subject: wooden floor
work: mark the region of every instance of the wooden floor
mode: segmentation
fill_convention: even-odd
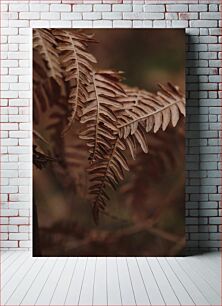
[[[0,305],[202,305],[221,305],[221,286],[220,263],[221,259],[219,253],[211,253],[191,257],[149,258],[142,257],[138,258],[133,257],[128,258],[32,258],[28,252],[1,252],[1,300]]]

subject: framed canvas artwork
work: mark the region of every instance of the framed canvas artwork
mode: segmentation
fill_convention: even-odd
[[[178,29],[33,29],[33,256],[178,256],[183,254],[185,243],[185,156],[184,148],[185,132],[185,31]]]

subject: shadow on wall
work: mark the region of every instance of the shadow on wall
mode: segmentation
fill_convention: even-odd
[[[185,255],[193,255],[202,253],[206,250],[199,248],[200,220],[200,199],[201,195],[200,190],[200,180],[201,176],[200,161],[200,129],[201,131],[200,122],[200,100],[199,102],[200,94],[200,88],[199,77],[197,69],[199,67],[198,62],[198,52],[194,49],[199,45],[194,43],[194,38],[190,35],[186,35],[186,77],[186,120],[186,144],[185,148],[186,150],[185,154],[186,166],[186,184],[185,188],[186,196],[186,205],[185,203],[186,211],[186,244]],[[202,224],[202,231],[207,232],[207,224]],[[192,56],[188,55],[188,51],[190,55],[192,50]],[[193,71],[190,73],[190,68]]]

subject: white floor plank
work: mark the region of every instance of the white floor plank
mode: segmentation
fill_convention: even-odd
[[[1,291],[1,301],[3,305],[4,305],[16,289],[19,284],[22,283],[26,275],[30,270],[35,263],[36,259],[32,261],[31,257],[24,262],[24,263],[22,267],[18,269],[17,273],[14,273],[13,277],[10,280],[10,282],[8,282],[4,285],[3,283],[3,288]]]
[[[50,273],[51,273],[53,268],[56,263],[56,258],[49,258],[46,263],[36,277],[29,289],[24,296],[21,302],[21,305],[33,305],[35,304],[37,299],[49,277]]]
[[[5,285],[10,281],[13,276],[17,274],[22,267],[26,260],[29,258],[27,254],[25,253],[24,255],[21,251],[21,255],[23,255],[19,257],[16,262],[15,262],[7,269],[5,273],[3,272],[2,271],[1,280],[1,291]]]
[[[80,257],[82,258],[78,258],[74,272],[72,276],[72,277],[65,301],[65,305],[78,305],[79,299],[80,294],[83,282],[85,271],[86,270],[87,258]]]
[[[122,303],[124,305],[136,305],[135,295],[133,289],[131,281],[127,264],[126,259],[127,258],[121,257],[117,258],[118,275],[120,284],[120,288]]]
[[[199,290],[195,283],[191,280],[193,279],[189,277],[180,266],[176,260],[172,257],[168,257],[167,260],[175,274],[177,274],[179,278],[185,287],[187,291],[196,305],[209,305],[209,303],[203,295]]]
[[[67,258],[57,258],[56,264],[54,266],[48,278],[37,299],[35,305],[50,305],[51,299],[53,295],[55,289],[63,271]]]
[[[131,257],[127,258],[127,263],[130,276],[131,280],[135,295],[136,303],[138,305],[150,305],[150,302],[146,288],[144,284],[144,281],[141,275],[140,271],[138,267],[137,262],[135,257]]]
[[[220,297],[212,287],[201,277],[199,273],[196,273],[194,269],[187,263],[187,261],[180,259],[182,258],[176,258],[177,261],[181,267],[192,279],[196,284],[196,285],[208,302],[210,304],[215,305],[219,305],[221,301]]]
[[[192,298],[186,290],[180,280],[174,272],[171,267],[168,263],[164,257],[161,257],[157,259],[161,267],[161,268],[165,275],[171,285],[172,288],[174,288],[174,291],[181,305],[195,305],[194,300],[193,302]]]
[[[121,305],[121,301],[120,286],[118,277],[117,264],[116,257],[111,257],[107,258],[107,293],[108,305]]]
[[[219,294],[221,293],[221,269],[218,269],[218,273],[217,274],[212,271],[209,267],[209,265],[204,264],[202,261],[198,260],[194,257],[191,257],[184,259],[196,272],[200,274],[203,279]]]
[[[2,263],[6,260],[8,260],[6,259],[13,255],[15,255],[14,252],[10,251],[12,252],[8,251],[9,252],[5,251],[4,252],[0,252],[0,262]]]
[[[83,284],[81,289],[79,301],[78,305],[92,305],[93,301],[93,292],[95,276],[95,270],[97,258],[95,257],[89,257],[87,263],[84,277]]]
[[[76,266],[77,260],[77,258],[73,258],[69,257],[67,261],[63,272],[60,278],[52,298],[50,305],[64,305],[65,301],[68,291],[72,278]]]
[[[1,271],[2,275],[4,273],[6,273],[6,272],[10,267],[15,265],[17,260],[22,256],[22,252],[15,252],[12,257],[11,255],[10,257],[7,261],[6,259],[5,265],[4,263],[1,267]]]
[[[163,296],[166,303],[166,304],[173,305],[179,305],[179,301],[171,285],[168,281],[157,260],[158,259],[151,257],[153,258],[147,258],[148,264],[149,264],[152,271],[161,291],[162,295]]]
[[[160,290],[152,272],[145,257],[139,257],[138,259],[137,257],[137,262],[146,287],[147,291],[151,304],[152,305],[165,305],[165,303]]]
[[[201,262],[206,264],[212,271],[213,273],[218,274],[218,266],[221,266],[221,261],[220,256],[216,256],[215,254],[210,254],[211,253],[207,254],[208,255],[204,254],[199,256],[196,256],[197,259],[201,261]]]
[[[97,258],[95,270],[95,277],[93,295],[93,305],[107,305],[107,264],[105,256],[100,258]]]
[[[23,277],[21,282],[19,282],[15,289],[9,297],[9,298],[6,303],[6,305],[19,305],[21,302],[24,296],[29,289],[30,286],[35,279],[41,269],[47,261],[43,259],[35,262],[31,268],[25,276]],[[7,285],[7,288],[11,286],[11,281],[8,287]]]

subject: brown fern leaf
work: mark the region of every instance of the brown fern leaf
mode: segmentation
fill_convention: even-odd
[[[117,133],[117,118],[115,114],[115,109],[121,108],[121,104],[119,101],[119,97],[126,95],[119,83],[120,77],[118,73],[111,71],[101,71],[99,72],[93,72],[91,84],[87,86],[88,97],[85,105],[86,105],[82,112],[81,122],[84,126],[80,137],[86,141],[89,148],[90,158],[91,162],[103,158],[104,153],[109,150],[111,141],[115,140],[116,136],[113,134]]]
[[[103,159],[96,162],[92,164],[88,170],[89,174],[91,177],[90,181],[91,185],[89,189],[89,193],[92,199],[92,204],[93,216],[96,224],[98,224],[99,218],[99,212],[104,210],[106,205],[106,201],[110,199],[109,198],[106,192],[106,187],[110,187],[116,190],[116,186],[119,182],[119,180],[123,180],[124,176],[124,170],[129,171],[128,163],[123,153],[126,149],[126,147],[123,140],[116,135],[116,140],[112,141],[112,145],[110,149],[104,157]]]
[[[57,83],[59,86],[62,82],[62,74],[61,67],[59,59],[59,56],[56,50],[57,43],[51,29],[34,29],[33,32],[33,45],[34,49],[38,51],[46,63],[48,68],[47,71],[48,77],[52,77]]]
[[[162,126],[162,130],[165,130],[171,121],[173,126],[176,126],[177,123],[181,114],[185,115],[185,98],[183,94],[179,91],[178,87],[168,83],[168,86],[160,85],[160,90],[155,94],[150,93],[144,90],[134,89],[127,89],[125,90],[128,97],[128,101],[129,103],[124,113],[121,117],[118,124],[119,132],[120,137],[127,138],[131,133],[131,135],[135,134],[137,130],[140,123],[144,123],[142,124],[145,125],[146,133],[153,130],[155,134]]]
[[[65,81],[69,82],[70,86],[69,100],[67,101],[71,104],[72,108],[70,116],[68,119],[68,125],[65,132],[70,128],[76,117],[80,117],[80,113],[85,102],[87,97],[87,93],[86,89],[87,85],[91,82],[91,76],[93,69],[93,64],[97,62],[94,56],[87,51],[88,44],[96,41],[90,35],[79,31],[73,30],[54,30],[53,32],[58,42],[58,49],[60,53],[60,56],[63,67],[64,67]]]

